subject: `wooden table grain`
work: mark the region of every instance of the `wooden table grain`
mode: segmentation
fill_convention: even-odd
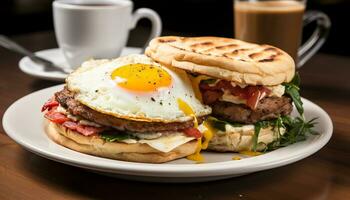
[[[231,179],[204,183],[186,184],[143,183],[123,180],[99,175],[82,169],[51,161],[24,150],[7,136],[1,125],[0,130],[0,199],[150,199],[241,199],[317,199],[321,200],[330,199],[350,199],[350,62],[350,58],[320,54],[311,59],[300,71],[302,79],[302,95],[324,108],[332,118],[334,125],[334,132],[331,141],[321,150],[315,154],[305,159],[290,165]],[[57,82],[46,81],[31,77],[21,72],[18,67],[19,56],[0,48],[0,114],[1,118],[7,107],[17,99],[34,91],[58,84]],[[14,39],[34,51],[44,49],[57,47],[52,32],[40,32],[31,34],[14,37]],[[24,114],[30,117],[30,113],[18,113],[19,115]]]

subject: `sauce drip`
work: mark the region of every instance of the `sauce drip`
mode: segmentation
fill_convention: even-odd
[[[202,149],[207,149],[209,142],[213,136],[213,130],[209,124],[209,123],[205,121],[203,124],[206,128],[206,129],[203,133],[203,141],[202,138],[199,138],[197,142],[197,147],[195,153],[191,155],[187,156],[187,159],[195,161],[198,163],[200,163],[204,162],[204,158],[200,153]],[[183,111],[187,116],[192,116],[194,120],[194,128],[198,128],[198,121],[192,108],[185,102],[181,99],[177,99],[178,103],[179,109]]]
[[[252,156],[258,156],[264,154],[261,152],[247,151],[240,151],[239,153],[243,155]]]

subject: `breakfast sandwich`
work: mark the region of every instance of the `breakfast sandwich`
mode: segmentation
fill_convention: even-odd
[[[269,45],[261,45],[249,43],[235,39],[215,37],[185,37],[167,36],[153,39],[146,50],[146,55],[163,65],[183,69],[192,74],[192,84],[197,98],[203,103],[212,107],[212,114],[208,119],[215,132],[209,143],[208,149],[219,151],[231,151],[235,152],[250,151],[260,151],[273,149],[290,144],[305,138],[305,133],[310,132],[313,122],[305,123],[303,115],[303,108],[299,93],[299,80],[295,72],[295,65],[293,59],[286,53],[280,49]],[[301,115],[297,118],[288,117],[293,110],[292,101]]]
[[[202,139],[202,134],[197,128],[211,112],[211,108],[202,104],[196,97],[187,74],[184,70],[169,67],[167,68],[155,62],[145,55],[130,55],[112,60],[92,60],[84,62],[81,67],[76,70],[67,77],[64,89],[57,92],[43,107],[41,111],[45,112],[47,134],[56,143],[77,151],[98,156],[120,160],[140,162],[159,163],[165,162],[191,155],[198,151],[198,141]]]

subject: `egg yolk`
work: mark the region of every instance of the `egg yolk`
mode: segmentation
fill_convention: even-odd
[[[142,92],[152,92],[156,91],[161,88],[170,86],[172,82],[172,78],[168,72],[157,66],[148,64],[128,64],[115,69],[111,75],[112,80],[116,81],[118,86],[125,89],[133,91]]]
[[[185,102],[181,99],[179,99],[181,98],[177,99],[178,105],[180,110],[184,112],[186,116],[192,116],[194,119],[194,128],[198,128],[198,121],[192,108]]]
[[[187,159],[195,161],[198,163],[200,163],[204,162],[204,158],[200,153],[202,149],[207,149],[209,142],[212,138],[214,133],[212,128],[207,121],[204,121],[203,124],[206,129],[203,133],[204,142],[203,140],[202,142],[202,138],[198,138],[197,143],[197,147],[195,153],[191,155],[187,156]],[[184,114],[188,116],[192,116],[194,119],[194,128],[198,128],[198,121],[194,111],[193,110],[186,102],[179,98],[178,100],[177,98],[178,105],[180,110],[184,112]]]
[[[212,79],[209,77],[204,75],[200,75],[196,77],[195,77],[191,75],[189,76],[191,81],[192,87],[194,91],[196,97],[199,101],[203,103],[202,96],[201,91],[200,93],[199,85],[202,80]]]

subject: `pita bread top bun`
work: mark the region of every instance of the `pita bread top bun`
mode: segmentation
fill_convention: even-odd
[[[293,59],[285,52],[275,47],[268,45],[260,45],[249,43],[234,39],[217,37],[188,37],[167,36],[155,38],[150,41],[145,53],[154,60],[162,64],[179,68],[192,72],[235,82],[239,84],[254,85],[277,85],[282,83],[291,81],[295,72],[295,64]]]

